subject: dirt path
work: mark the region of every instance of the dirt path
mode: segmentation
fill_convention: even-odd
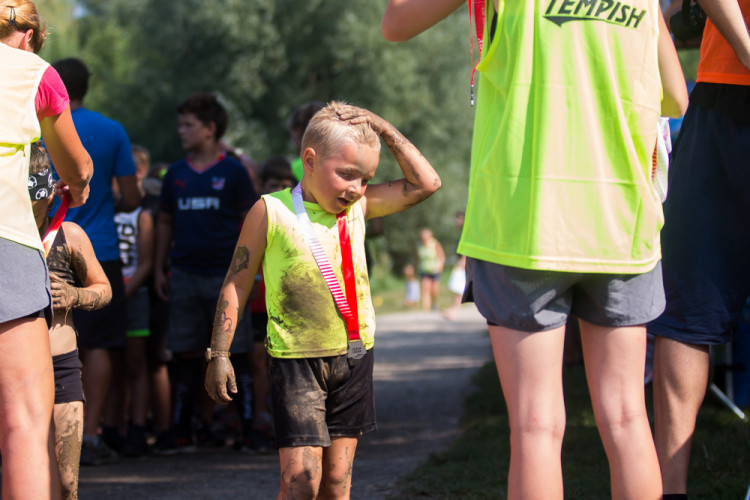
[[[464,398],[470,387],[470,376],[491,357],[485,322],[471,306],[464,306],[455,321],[448,322],[437,313],[411,312],[379,316],[375,353],[375,392],[379,431],[363,437],[358,448],[353,479],[352,498],[358,500],[378,500],[396,492],[396,480],[411,472],[432,453],[445,447],[459,432],[458,423]],[[199,499],[222,498],[271,499],[278,491],[278,461],[276,456],[249,456],[223,449],[219,450],[199,450],[195,455],[126,459],[115,465],[81,468],[80,498],[84,500],[157,499]]]

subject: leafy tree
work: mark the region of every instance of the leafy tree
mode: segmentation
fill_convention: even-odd
[[[123,122],[133,141],[151,149],[153,159],[172,162],[182,156],[175,130],[177,103],[197,90],[216,92],[231,114],[226,140],[259,160],[278,155],[294,156],[285,125],[290,114],[298,105],[312,99],[323,101],[338,99],[369,108],[390,121],[418,146],[440,173],[444,187],[433,198],[405,213],[385,220],[386,234],[375,246],[381,254],[377,259],[392,262],[397,269],[411,257],[420,226],[431,226],[448,250],[454,247],[458,235],[453,223],[453,213],[465,205],[473,111],[468,104],[469,63],[468,59],[469,18],[463,9],[433,29],[405,44],[386,43],[380,32],[383,4],[369,0],[352,0],[348,2],[275,0],[182,0],[174,3],[155,0],[81,0],[76,6],[77,17],[72,22],[73,0],[42,0],[56,6],[55,19],[68,40],[54,46],[54,58],[74,55],[82,58],[92,70],[91,90],[85,104]],[[399,169],[388,152],[384,151],[376,180],[397,177]]]

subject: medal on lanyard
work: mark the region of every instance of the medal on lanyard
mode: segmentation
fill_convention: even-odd
[[[354,359],[361,359],[366,353],[359,331],[358,309],[356,289],[356,280],[354,272],[351,245],[347,224],[346,212],[337,214],[337,221],[342,257],[342,272],[346,294],[344,294],[313,227],[305,208],[300,183],[291,192],[294,209],[304,235],[323,277],[346,324],[348,339],[348,346],[347,357]]]

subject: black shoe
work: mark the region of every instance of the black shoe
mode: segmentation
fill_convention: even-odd
[[[252,430],[249,436],[244,436],[240,442],[239,451],[244,454],[269,454],[272,450],[272,446],[270,440],[261,432],[257,430]]]
[[[147,451],[148,448],[146,440],[145,428],[143,427],[132,425],[129,430],[128,434],[122,447],[121,453],[127,457],[138,457],[144,455]]]
[[[126,440],[125,436],[121,435],[116,427],[103,426],[99,438],[112,450],[118,453],[122,453],[122,450]]]
[[[93,466],[119,462],[120,458],[119,454],[110,448],[98,437],[91,439],[84,439],[82,443],[80,462],[80,465]]]
[[[202,425],[196,432],[197,444],[202,447],[210,447],[217,448],[226,446],[226,440],[222,437],[214,432],[209,425]]]
[[[197,448],[195,443],[191,437],[181,436],[167,432],[159,435],[156,442],[152,448],[152,452],[157,455],[163,455],[165,456],[181,454],[194,454]]]

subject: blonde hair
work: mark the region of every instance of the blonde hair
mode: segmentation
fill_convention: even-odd
[[[143,146],[136,144],[132,144],[131,147],[135,165],[142,165],[148,169],[150,166],[150,153],[148,149]]]
[[[380,137],[367,123],[355,124],[353,125],[340,119],[337,113],[343,107],[348,105],[344,102],[332,101],[316,113],[309,122],[302,139],[302,151],[309,147],[314,149],[317,155],[323,158],[336,153],[346,142],[351,141],[359,145],[366,145],[380,150]]]
[[[29,0],[0,0],[0,40],[4,40],[10,36],[15,32],[24,32],[32,28],[33,34],[30,43],[35,53],[38,53],[42,48],[47,35],[47,29],[46,25],[40,16],[33,1]]]

